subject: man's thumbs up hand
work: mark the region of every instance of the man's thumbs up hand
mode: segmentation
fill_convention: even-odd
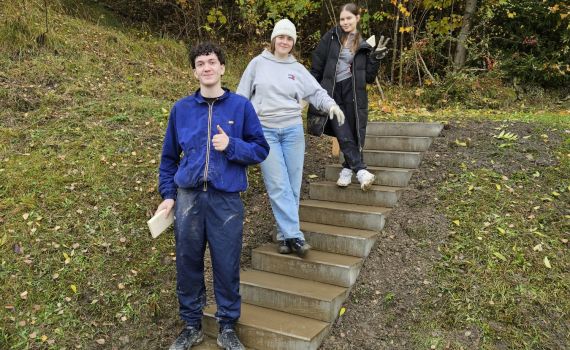
[[[212,139],[213,147],[214,145],[215,150],[220,151],[224,151],[227,147],[229,143],[229,138],[222,128],[218,125],[217,124],[217,128],[218,134],[214,135]]]

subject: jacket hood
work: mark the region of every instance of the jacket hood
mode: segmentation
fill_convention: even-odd
[[[261,53],[261,57],[273,61],[277,63],[288,64],[296,63],[297,61],[293,55],[289,54],[287,58],[283,60],[278,58],[266,49]]]
[[[373,48],[372,46],[368,44],[362,36],[361,37],[360,45],[358,50],[362,50],[363,49],[371,51]],[[341,36],[342,32],[343,32],[341,27],[339,26],[337,26],[332,29],[332,34],[336,36],[338,41],[340,41]]]

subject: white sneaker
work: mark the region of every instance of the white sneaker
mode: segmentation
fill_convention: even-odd
[[[352,176],[353,176],[353,172],[352,170],[347,168],[343,168],[339,175],[339,177],[336,183],[338,187],[346,187],[351,184]]]
[[[375,179],[375,175],[369,172],[365,169],[364,169],[357,171],[357,178],[360,184],[361,184],[361,188],[364,192],[365,191],[369,190],[373,184]]]

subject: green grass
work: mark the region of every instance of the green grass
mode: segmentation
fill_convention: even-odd
[[[172,102],[198,88],[187,63],[185,44],[126,26],[99,6],[74,6],[72,2],[50,2],[50,30],[42,46],[35,41],[43,32],[43,1],[1,2],[0,7],[0,168],[0,349],[73,348],[77,343],[92,349],[100,338],[117,347],[145,344],[149,348],[158,348],[161,335],[173,336],[172,325],[177,316],[172,236],[150,241],[145,222],[160,200],[156,190],[157,169],[164,128]],[[442,291],[450,301],[442,319],[435,319],[426,326],[447,328],[473,323],[485,329],[486,345],[498,336],[516,347],[548,339],[548,328],[539,322],[544,317],[549,327],[558,327],[556,320],[568,310],[568,259],[560,239],[568,228],[556,210],[568,197],[567,184],[559,180],[569,173],[567,156],[559,169],[543,169],[539,178],[524,173],[506,180],[486,170],[465,169],[443,188],[448,218],[461,221],[452,242],[442,248],[447,264],[438,267]],[[392,113],[382,113],[373,105],[372,117],[381,120],[447,120],[461,114],[463,118],[542,120],[550,125],[564,125],[568,113],[549,110],[545,112],[512,112],[448,110],[437,112],[421,108],[397,111],[397,103]],[[242,50],[228,54],[226,85],[233,89],[253,52],[244,57]],[[514,212],[508,203],[513,200],[529,202],[529,213]],[[494,330],[489,320],[512,322],[512,326]],[[548,255],[553,268],[547,270],[542,261]],[[527,319],[532,326],[528,332],[519,326]],[[465,193],[470,183],[477,187],[470,196]],[[505,184],[517,189],[514,194],[505,192]],[[542,253],[531,249],[542,242]],[[506,234],[497,234],[497,227],[505,228]],[[458,275],[457,268],[465,269],[467,275]],[[249,181],[259,182],[255,171]],[[496,252],[501,253],[507,261],[496,258]],[[471,284],[486,287],[473,290]],[[495,183],[504,187],[496,192]],[[499,279],[490,285],[490,277]],[[385,295],[386,303],[394,296]],[[461,252],[463,260],[454,259]],[[490,227],[480,226],[488,220]],[[561,194],[553,198],[553,190]]]
[[[450,222],[451,238],[438,248],[443,257],[434,270],[436,288],[432,296],[438,307],[426,307],[426,322],[417,328],[419,334],[449,334],[459,330],[478,329],[482,334],[480,349],[513,348],[523,349],[546,348],[551,349],[562,348],[570,342],[568,327],[570,304],[570,260],[568,254],[570,235],[570,183],[568,179],[570,172],[570,144],[567,139],[560,149],[554,150],[560,163],[556,166],[530,168],[513,174],[509,177],[485,168],[474,168],[462,163],[462,171],[452,174],[439,191],[440,209]],[[454,337],[445,337],[441,343],[425,338],[423,343],[440,349]]]
[[[43,30],[35,22],[42,16],[35,2],[27,2],[29,13],[4,12],[0,32],[3,50],[0,55],[0,164],[0,272],[2,304],[0,310],[0,349],[10,349],[74,347],[77,343],[91,349],[97,339],[107,339],[107,344],[124,335],[136,339],[144,339],[147,328],[161,318],[176,319],[175,275],[172,263],[173,239],[167,236],[155,241],[150,241],[145,222],[160,201],[156,189],[157,168],[164,128],[172,102],[197,88],[187,64],[187,50],[183,44],[172,40],[134,34],[132,29],[119,30],[76,17],[60,14],[56,5],[50,13],[52,26],[45,46],[38,46],[34,40]],[[109,15],[96,6],[85,12],[97,17]]]

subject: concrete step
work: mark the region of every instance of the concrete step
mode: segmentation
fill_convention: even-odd
[[[345,227],[368,230],[378,232],[382,230],[385,222],[385,216],[390,212],[390,208],[371,206],[367,206],[345,203],[341,203],[325,201],[307,200],[300,201],[300,210],[299,215],[301,221]]]
[[[241,272],[240,281],[240,292],[243,302],[250,304],[277,310],[297,315],[328,322],[334,321],[347,294],[347,288],[278,274],[255,270],[249,270]]]
[[[371,135],[366,137],[364,150],[365,149],[371,150],[400,151],[422,152],[428,149],[432,142],[432,138],[428,137],[399,136],[381,136]]]
[[[252,250],[252,266],[254,269],[279,274],[311,280],[343,287],[350,287],[356,281],[362,262],[361,258],[336,254],[314,250],[309,251],[303,259],[294,254],[278,254],[275,244],[270,243]]]
[[[385,167],[398,168],[417,169],[421,161],[422,154],[418,152],[382,151],[364,150],[363,155],[364,162],[369,166]],[[341,165],[344,161],[344,157],[342,151],[339,158]]]
[[[408,136],[431,137],[437,137],[443,128],[443,124],[439,123],[404,122],[369,122],[367,125],[367,135],[388,136]]]
[[[367,170],[375,175],[376,177],[374,184],[376,185],[400,187],[406,187],[414,171],[413,169],[397,168],[392,168],[368,166]],[[326,181],[331,181],[335,182],[338,180],[339,174],[343,167],[339,164],[327,165],[325,169],[325,177]],[[352,183],[358,183],[355,173],[352,179]]]
[[[217,344],[217,338],[214,338],[214,336],[210,336],[206,335],[204,337],[204,341],[201,343],[197,345],[192,346],[190,350],[220,350],[220,348]],[[250,348],[245,348],[248,349],[252,349]],[[217,337],[217,333],[215,336]]]
[[[366,257],[369,253],[376,240],[377,232],[368,230],[364,230],[306,222],[301,222],[300,225],[306,239],[312,247],[318,250],[345,255],[360,257]]]
[[[310,199],[317,200],[339,202],[373,206],[392,207],[396,205],[402,189],[400,187],[380,186],[374,185],[367,191],[362,191],[359,184],[352,184],[346,187],[339,187],[333,182],[315,182],[310,184]]]
[[[269,349],[280,350],[316,350],[324,337],[328,333],[329,323],[252,305],[246,303],[242,303],[241,316],[236,326],[236,330],[241,341],[246,347],[261,350]],[[205,333],[212,337],[217,337],[218,327],[214,316],[216,309],[216,305],[210,305],[205,308],[204,313],[203,325]]]

